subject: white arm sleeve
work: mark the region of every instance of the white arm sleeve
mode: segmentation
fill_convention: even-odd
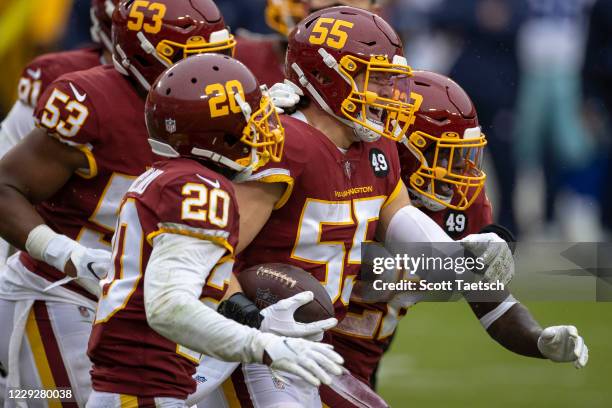
[[[391,219],[387,228],[385,239],[385,243],[433,242],[454,242],[438,224],[420,210],[411,205],[407,205],[396,212]]]
[[[497,320],[502,316],[513,306],[519,302],[510,294],[504,301],[500,303],[497,307],[486,314],[479,319],[482,326],[487,329]]]
[[[161,335],[193,350],[226,361],[261,362],[265,345],[271,339],[270,335],[229,320],[201,302],[199,298],[207,276],[225,252],[224,248],[206,240],[175,234],[161,234],[154,239],[152,252],[146,270],[144,281],[144,300],[148,324]]]
[[[4,156],[7,152],[29,134],[35,127],[33,115],[35,110],[31,107],[18,100],[15,103],[10,111],[0,126],[0,158]]]

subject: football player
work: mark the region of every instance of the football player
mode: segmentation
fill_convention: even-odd
[[[434,222],[411,204],[407,190],[401,178],[396,142],[402,139],[412,120],[415,104],[393,96],[393,78],[409,77],[412,73],[405,60],[400,39],[385,21],[369,11],[348,7],[336,7],[317,11],[299,23],[289,36],[286,60],[287,78],[306,95],[306,106],[291,117],[285,116],[281,119],[286,135],[283,159],[260,168],[246,182],[234,186],[241,211],[241,224],[238,248],[238,271],[263,262],[277,262],[293,264],[310,272],[322,282],[334,304],[338,320],[344,317],[355,277],[359,271],[361,243],[378,237],[381,242],[455,242]],[[264,365],[245,365],[232,375],[232,385],[224,388],[228,397],[246,406],[320,406],[319,392],[300,380],[286,375],[286,382],[278,382]],[[487,261],[493,270],[513,271],[512,257],[506,244],[498,244]],[[483,240],[499,243],[499,239],[487,235]]]
[[[282,84],[285,78],[284,67],[288,35],[295,25],[309,14],[327,7],[343,5],[361,8],[372,11],[377,11],[380,6],[378,0],[268,0],[265,9],[265,20],[269,27],[276,31],[279,35],[264,36],[241,31],[237,37],[237,43],[235,51],[235,57],[244,63],[256,76],[261,82],[271,87],[276,84]],[[273,96],[280,97],[281,88],[276,90]]]
[[[399,91],[410,92],[420,95],[423,101],[415,114],[415,120],[407,132],[407,137],[398,147],[403,179],[407,186],[413,203],[419,207],[451,236],[458,239],[479,233],[492,224],[492,209],[484,191],[485,175],[481,169],[482,154],[486,141],[480,130],[476,110],[470,98],[460,86],[445,76],[425,71],[415,71]],[[526,309],[506,290],[485,302],[469,301],[471,308],[489,334],[503,346],[519,354],[558,361],[573,362],[577,368],[583,367],[588,359],[588,350],[574,326],[558,326],[542,329]],[[400,319],[414,302],[414,297],[409,294],[396,296],[389,302],[372,303],[364,301],[356,290],[352,295],[347,315],[334,330],[332,342],[345,359],[347,367],[352,374],[366,384],[370,383],[384,352],[388,347]],[[322,402],[335,407],[354,407],[352,403],[335,390],[333,386],[321,388]]]
[[[102,64],[111,63],[112,46],[111,41],[111,21],[112,13],[119,0],[92,0],[90,13],[92,22],[91,29],[91,37],[97,45],[91,47],[69,51],[45,54],[37,57],[24,68],[18,86],[18,99],[13,106],[0,127],[0,157],[3,155],[34,129],[35,125],[33,114],[39,97],[54,80],[65,73],[83,70]]]
[[[33,113],[39,96],[53,80],[66,73],[88,69],[97,65],[110,63],[112,47],[110,40],[111,34],[111,15],[118,0],[93,0],[90,11],[92,23],[91,30],[92,39],[99,45],[76,50],[45,54],[34,59],[24,68],[18,86],[18,99],[0,125],[0,158],[35,128]],[[0,239],[0,264],[4,264],[9,253],[9,247],[6,241]]]
[[[113,243],[113,267],[104,283],[89,346],[89,354],[93,363],[92,377],[93,389],[87,407],[119,408],[132,404],[139,407],[185,406],[185,398],[197,388],[192,376],[200,360],[200,353],[230,361],[267,363],[273,369],[286,370],[315,385],[332,380],[329,375],[341,373],[341,359],[328,345],[299,339],[281,337],[241,325],[219,315],[215,309],[227,289],[233,271],[222,265],[231,259],[238,240],[239,214],[232,184],[227,177],[240,179],[241,173],[281,159],[284,135],[276,110],[267,95],[263,94],[256,79],[244,65],[233,59],[216,53],[183,59],[159,77],[149,93],[145,106],[146,122],[153,151],[171,159],[157,163],[133,183],[122,202]],[[282,306],[282,301],[270,307]]]
[[[235,42],[230,34],[216,5],[210,0],[183,2],[166,0],[144,1],[120,2],[113,15],[113,65],[105,65],[64,75],[52,82],[39,97],[35,111],[37,127],[0,161],[0,235],[22,251],[11,258],[0,275],[0,319],[6,328],[0,332],[0,359],[8,371],[8,387],[49,389],[70,388],[77,403],[84,406],[91,388],[88,372],[91,365],[86,353],[99,287],[99,279],[105,276],[110,260],[110,239],[114,231],[120,200],[136,177],[144,172],[155,160],[148,143],[144,117],[144,99],[151,83],[168,67],[189,55],[205,52],[231,53]],[[66,273],[77,278],[75,282],[66,282]],[[29,401],[30,406],[37,407],[39,402]]]

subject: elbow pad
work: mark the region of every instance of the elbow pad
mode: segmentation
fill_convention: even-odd
[[[242,293],[239,292],[234,294],[227,299],[221,302],[218,307],[217,312],[227,318],[252,328],[259,329],[263,318],[258,307]]]

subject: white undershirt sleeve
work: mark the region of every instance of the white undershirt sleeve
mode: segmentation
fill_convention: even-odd
[[[154,238],[152,252],[146,270],[144,281],[144,300],[148,324],[161,335],[193,350],[226,361],[261,362],[265,345],[270,337],[254,329],[240,324],[224,317],[199,300],[206,278],[226,250],[212,242],[182,235],[165,233]]]
[[[16,101],[11,110],[5,118],[0,126],[0,158],[4,156],[9,150],[17,144],[34,129],[35,125],[33,116],[34,110],[31,106],[25,104],[19,100]]]
[[[424,213],[412,205],[407,205],[396,212],[390,221],[386,231],[385,243],[433,242],[454,242],[439,225]]]
[[[487,329],[497,320],[502,316],[513,306],[519,302],[510,294],[504,301],[500,303],[497,307],[486,314],[479,319],[482,326]]]

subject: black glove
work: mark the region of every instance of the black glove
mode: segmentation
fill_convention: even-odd
[[[239,292],[234,294],[219,304],[217,311],[222,315],[244,325],[254,328],[259,329],[263,318],[260,314],[259,308],[249,299],[243,293]]]
[[[490,224],[482,228],[478,233],[494,233],[502,239],[507,242],[512,254],[514,254],[516,249],[516,239],[513,233],[507,228],[499,224]]]

